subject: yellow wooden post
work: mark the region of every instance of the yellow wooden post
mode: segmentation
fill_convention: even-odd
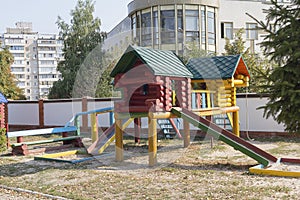
[[[184,133],[184,146],[185,148],[189,146],[190,144],[190,126],[188,121],[184,120],[183,119]]]
[[[235,111],[237,112],[233,112],[233,132],[236,136],[240,137],[240,133],[239,118],[239,111]]]
[[[148,144],[149,162],[149,166],[155,166],[157,163],[157,119],[154,119],[152,116],[154,115],[151,113],[149,113],[148,120]]]
[[[239,119],[239,111],[235,111],[234,113],[233,111],[233,133],[237,136],[239,137],[240,135]],[[236,87],[234,87],[230,90],[232,91],[231,95],[232,101],[232,106],[236,106]]]
[[[210,92],[207,92],[206,94],[207,104],[207,108],[211,108],[211,103]]]
[[[96,113],[92,113],[94,114],[91,114],[91,136],[92,142],[94,142],[98,140],[98,128],[97,121],[97,117]]]
[[[122,120],[120,119],[115,119],[115,140],[116,146],[115,144],[116,157],[116,161],[122,161],[124,160],[123,149],[123,135],[122,124]]]

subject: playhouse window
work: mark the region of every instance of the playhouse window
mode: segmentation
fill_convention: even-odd
[[[148,84],[144,84],[142,88],[142,95],[148,95],[149,93],[149,85]]]

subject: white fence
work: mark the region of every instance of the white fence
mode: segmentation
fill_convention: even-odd
[[[262,98],[250,96],[247,98],[237,98],[237,103],[240,108],[240,127],[241,131],[268,132],[284,132],[284,127],[276,122],[272,118],[266,119],[263,116],[263,110],[257,110],[257,108],[266,104],[268,98]],[[67,100],[63,101],[44,101],[43,106],[44,126],[63,126],[77,113],[82,111],[82,101],[78,100]],[[40,114],[38,102],[13,101],[8,104],[8,121],[9,125],[40,125],[39,116]],[[109,99],[103,100],[94,100],[92,99],[87,101],[87,110],[93,110],[113,106],[113,101]],[[108,113],[99,115],[98,120],[99,126],[108,127],[110,123]],[[147,119],[142,119],[142,127],[147,127]],[[90,119],[88,119],[88,126],[90,126]]]

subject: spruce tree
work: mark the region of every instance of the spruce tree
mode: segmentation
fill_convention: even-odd
[[[267,81],[272,84],[267,85],[270,95],[269,101],[261,108],[264,108],[264,113],[266,117],[273,117],[278,123],[282,123],[285,125],[286,131],[300,133],[300,113],[299,115],[300,107],[300,0],[295,0],[291,1],[291,4],[285,5],[279,4],[276,0],[271,0],[273,6],[265,12],[267,12],[266,22],[256,20],[259,24],[260,28],[264,30],[267,34],[262,43],[262,47],[264,48],[264,53],[270,58],[271,62],[277,63],[279,67],[274,68],[274,69],[268,77]]]

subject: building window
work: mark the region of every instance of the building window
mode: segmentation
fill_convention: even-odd
[[[205,10],[201,10],[201,42],[202,44],[206,44],[206,15]]]
[[[11,72],[24,72],[25,70],[25,68],[21,67],[11,67]]]
[[[233,38],[233,23],[229,22],[222,22],[221,25],[221,38],[224,38],[222,39],[226,38],[232,40]]]
[[[25,82],[19,82],[16,84],[20,87],[24,87],[25,86]]]
[[[186,10],[186,41],[189,42],[195,41],[199,41],[199,11],[197,10]]]
[[[141,34],[142,40],[142,46],[151,46],[152,42],[151,27],[151,13],[149,12],[147,13],[145,13],[141,15],[141,28],[142,36]]]
[[[257,24],[255,23],[246,23],[246,38],[252,40],[256,40],[258,39],[258,35]]]
[[[208,11],[207,14],[207,23],[208,39],[208,44],[211,45],[215,45],[215,13],[213,12]]]
[[[21,60],[15,60],[13,64],[20,65],[24,64],[23,63],[23,61]]]
[[[24,46],[12,46],[8,49],[13,50],[24,50]]]
[[[13,56],[16,57],[24,57],[24,53],[13,53]]]
[[[161,32],[161,36],[162,44],[174,44],[175,42],[175,11],[173,10],[164,10],[162,11],[161,12],[161,28],[162,28]]]

